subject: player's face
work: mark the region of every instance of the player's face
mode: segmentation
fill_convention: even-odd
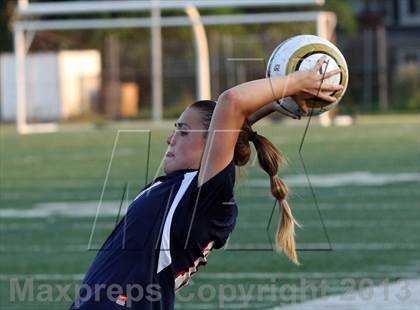
[[[167,139],[168,148],[164,160],[164,172],[167,174],[180,169],[199,169],[201,159],[205,144],[204,134],[199,110],[192,108],[187,108],[181,115],[175,124],[175,128],[171,135]]]

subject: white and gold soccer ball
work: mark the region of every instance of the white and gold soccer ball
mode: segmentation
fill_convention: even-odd
[[[345,93],[348,83],[348,69],[346,61],[339,49],[329,41],[318,36],[312,35],[300,35],[289,38],[278,45],[271,55],[267,67],[266,77],[281,76],[285,76],[296,71],[303,70],[311,70],[322,56],[326,56],[326,60],[321,69],[323,74],[341,67],[341,72],[323,81],[323,83],[336,84],[340,84],[344,86],[344,90],[336,91],[331,95],[337,98],[336,102],[331,103],[315,97],[308,100],[307,103],[309,110],[308,115],[318,115],[327,111],[335,107],[339,102]],[[277,110],[282,113],[293,118],[300,118],[304,114],[291,96],[277,100],[278,105]]]

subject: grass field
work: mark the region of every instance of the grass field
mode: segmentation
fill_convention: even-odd
[[[277,226],[278,212],[274,212],[273,221],[266,231],[274,202],[266,185],[267,178],[257,165],[250,164],[238,173],[236,194],[239,210],[238,224],[225,249],[211,252],[208,264],[195,275],[190,285],[180,291],[177,305],[178,309],[269,309],[276,306],[332,294],[346,293],[375,285],[390,283],[398,279],[420,278],[420,195],[419,191],[420,125],[418,116],[360,117],[355,126],[322,128],[315,124],[311,125],[303,151],[319,206],[318,210],[305,179],[297,151],[304,128],[304,121],[257,126],[258,132],[270,138],[288,156],[289,164],[281,173],[291,186],[290,204],[303,228],[296,231],[301,266],[295,266],[283,256],[272,251],[271,239]],[[0,295],[0,309],[65,309],[70,303],[68,296],[60,298],[60,289],[66,288],[69,296],[73,296],[75,288],[95,255],[95,251],[87,251],[93,221],[104,184],[103,204],[92,240],[92,246],[99,246],[114,225],[124,184],[128,184],[131,199],[144,186],[146,173],[149,180],[156,174],[165,149],[165,139],[170,130],[169,126],[152,129],[149,168],[146,172],[148,132],[120,131],[113,159],[109,165],[117,131],[122,126],[126,129],[148,129],[147,124],[112,124],[100,129],[79,128],[68,126],[58,133],[20,136],[11,127],[1,126],[0,154],[1,158]],[[12,291],[26,283],[25,279],[33,280],[34,300],[19,301]],[[45,284],[53,284],[51,293]],[[369,295],[366,299],[366,309],[369,309]],[[51,296],[57,300],[47,301]]]

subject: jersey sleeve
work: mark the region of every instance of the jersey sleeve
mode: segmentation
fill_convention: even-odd
[[[237,214],[237,207],[234,198],[235,170],[234,160],[232,160],[225,168],[198,188],[199,209],[203,212],[209,234],[211,239],[214,240],[214,248],[218,249],[224,245],[235,226]]]

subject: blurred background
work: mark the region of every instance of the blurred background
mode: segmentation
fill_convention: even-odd
[[[227,59],[238,57],[266,59],[279,42],[293,35],[304,33],[323,34],[340,48],[348,62],[351,83],[340,107],[340,113],[368,113],[413,112],[419,109],[420,19],[419,0],[397,0],[375,1],[350,0],[346,1],[326,0],[324,4],[319,4],[315,1],[307,1],[308,5],[286,5],[280,0],[281,5],[209,8],[200,8],[200,13],[204,16],[242,15],[246,21],[247,14],[264,13],[297,13],[295,22],[289,20],[285,22],[278,16],[279,22],[252,23],[252,16],[245,22],[205,26],[210,63],[211,89],[210,97],[214,99],[224,90],[235,84],[265,75],[265,65],[262,61],[234,63]],[[28,121],[55,121],[78,120],[93,118],[118,119],[148,119],[152,117],[152,42],[150,24],[130,28],[114,29],[111,22],[103,29],[80,29],[76,20],[100,19],[143,18],[150,16],[149,10],[132,10],[128,12],[84,12],[45,14],[18,14],[16,0],[1,1],[0,51],[1,55],[1,84],[0,118],[2,122],[13,122],[16,118],[16,96],[15,65],[13,55],[13,24],[18,21],[76,21],[75,29],[57,30],[52,29],[28,30],[25,39],[26,53],[26,116]],[[166,26],[164,21],[161,30],[161,95],[164,109],[158,117],[173,118],[198,96],[196,85],[196,60],[193,29],[190,25]],[[299,13],[330,11],[337,17],[337,25],[330,25],[327,32],[319,33],[316,20],[299,20]],[[171,17],[187,17],[184,9],[165,9],[160,12],[162,18]],[[37,75],[41,70],[47,74],[41,78]],[[43,1],[29,1],[34,4]]]
[[[163,172],[161,168],[167,137],[173,130],[173,122],[186,107],[198,98],[217,98],[222,91],[241,82],[264,77],[268,57],[278,44],[288,37],[299,34],[317,34],[334,42],[345,56],[349,69],[349,85],[345,96],[326,122],[320,117],[312,117],[304,145],[300,145],[309,119],[293,120],[278,116],[255,124],[254,129],[271,140],[287,156],[288,164],[279,173],[290,187],[289,202],[295,216],[303,227],[296,232],[300,266],[295,266],[283,255],[273,251],[273,240],[279,213],[269,190],[269,179],[258,166],[254,151],[250,163],[238,170],[235,192],[239,213],[237,225],[225,248],[211,253],[208,263],[177,296],[176,309],[349,309],[418,310],[420,294],[420,116],[420,0],[191,0],[71,1],[1,0],[0,8],[0,309],[34,309],[47,310],[68,308],[96,252],[123,215],[129,203],[144,186]]]

